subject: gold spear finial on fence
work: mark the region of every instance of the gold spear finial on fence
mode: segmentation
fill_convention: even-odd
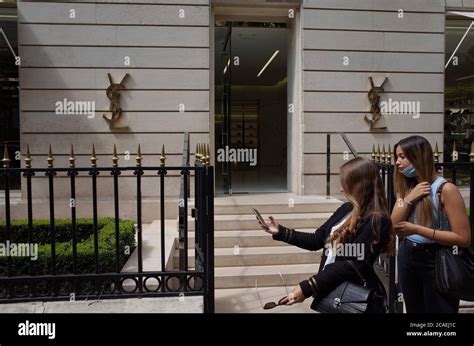
[[[206,152],[206,147],[204,143],[201,143],[201,163],[202,161],[203,165],[206,165],[206,159],[207,161]]]
[[[47,161],[48,163],[48,168],[53,168],[54,166],[53,161],[54,163],[54,160],[52,152],[51,143],[49,146]]]
[[[435,163],[439,163],[439,156],[440,156],[438,148],[438,144],[437,141],[435,145],[434,156],[434,161]]]
[[[390,143],[388,146],[387,156],[386,160],[387,158],[387,162],[390,166],[392,163],[392,148],[390,147]]]
[[[10,164],[10,160],[11,161],[9,157],[8,152],[7,144],[5,142],[4,150],[3,159],[1,160],[3,164],[3,168],[9,168]]]
[[[203,155],[202,144],[200,143],[198,143],[198,162],[202,163],[203,161]]]
[[[380,162],[384,164],[386,163],[386,159],[385,144],[383,143],[382,149],[381,153]]]
[[[76,160],[74,152],[73,146],[71,143],[71,148],[70,152],[69,163],[70,168],[74,168],[75,166],[75,162]]]
[[[31,168],[31,164],[32,160],[29,148],[29,144],[27,144],[27,148],[25,157],[24,161],[25,159],[25,168],[29,169]]]
[[[376,155],[375,148],[375,144],[373,144],[371,156],[372,161],[375,161]]]
[[[381,156],[380,153],[380,145],[379,143],[377,147],[376,158],[376,162],[379,163],[380,161]]]
[[[139,143],[138,147],[136,159],[136,166],[141,166],[142,160],[143,159],[141,151],[141,146]]]
[[[195,161],[196,162],[200,161],[199,160],[198,145],[198,143],[196,143],[195,154],[194,153]]]
[[[210,157],[211,159],[210,152],[210,145],[209,143],[205,146],[207,146],[207,156],[206,154],[207,160],[207,165],[210,165]]]
[[[162,148],[162,149],[160,157],[160,167],[164,167],[165,166],[166,158],[165,151],[165,147],[163,143]]]
[[[91,167],[94,168],[98,167],[97,166],[97,160],[95,148],[95,144],[93,144],[92,149],[92,154],[90,159],[91,163]]]
[[[453,144],[453,149],[451,155],[453,163],[454,162],[458,160],[458,155],[456,149],[456,142],[454,139]]]
[[[117,154],[116,144],[114,144],[112,160],[113,162],[113,167],[116,168],[118,167],[118,164],[119,158]]]
[[[209,151],[209,144],[204,144],[204,164],[205,166],[209,166],[210,156],[211,158]]]
[[[206,148],[204,143],[201,143],[201,160],[205,165],[206,159]]]
[[[471,150],[469,155],[470,159],[470,162],[474,162],[474,140],[471,144]]]

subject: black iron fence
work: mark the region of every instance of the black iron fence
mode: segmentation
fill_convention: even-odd
[[[17,156],[20,152],[20,145],[19,141],[5,141],[0,144],[2,148],[7,148],[8,156],[13,158]],[[10,176],[9,186],[10,190],[20,190],[20,186],[21,176],[20,172],[16,172]],[[16,168],[20,168],[20,160],[12,160],[10,163],[10,167]],[[0,178],[0,191],[5,189],[4,185],[4,181]]]
[[[375,268],[378,269],[377,273],[384,285],[387,292],[387,296],[389,308],[389,312],[394,313],[399,313],[403,312],[402,300],[400,299],[398,294],[400,290],[398,286],[398,280],[396,264],[396,256],[394,255],[390,256],[386,254],[381,254],[375,264]],[[380,175],[385,188],[389,211],[393,210],[395,203],[395,198],[393,182],[394,166],[390,163],[390,159],[388,156],[387,159],[378,157],[375,163],[379,170]]]
[[[331,195],[331,140],[331,136],[340,136],[343,140],[347,147],[350,151],[354,158],[359,156],[359,155],[348,138],[344,132],[338,133],[326,133],[326,142],[327,146],[326,155],[326,195],[329,196]]]
[[[209,166],[208,151],[199,146],[200,151],[196,153],[196,163],[194,167],[187,164],[179,167],[165,166],[164,147],[160,160],[160,166],[142,166],[142,155],[139,145],[137,153],[135,167],[119,167],[115,146],[112,167],[98,167],[94,148],[91,159],[91,167],[76,167],[74,153],[71,146],[70,168],[58,168],[53,166],[53,156],[50,148],[47,168],[32,168],[28,148],[25,160],[25,168],[11,168],[7,149],[0,170],[0,178],[4,184],[5,222],[0,225],[3,231],[0,235],[6,244],[13,244],[21,238],[18,232],[25,231],[22,240],[31,245],[39,238],[46,239],[38,254],[46,264],[47,271],[35,271],[36,265],[30,258],[30,271],[18,272],[18,259],[8,256],[0,258],[0,303],[42,300],[53,300],[88,299],[171,296],[204,296],[204,312],[214,312],[214,239],[213,235],[214,225],[214,168]],[[145,173],[156,177],[160,185],[160,210],[161,230],[161,271],[147,271],[143,269],[142,181]],[[180,221],[179,225],[180,243],[186,256],[180,259],[179,270],[167,270],[165,254],[165,184],[170,172],[181,176]],[[135,221],[136,235],[136,269],[125,272],[121,269],[126,259],[123,249],[126,225],[120,220],[119,180],[123,172],[135,176],[136,192],[136,217]],[[90,176],[92,191],[92,218],[90,224],[90,244],[85,245],[80,242],[85,236],[84,220],[77,219],[76,192],[77,176]],[[43,175],[48,178],[49,221],[39,234],[35,228],[32,192],[33,176]],[[103,234],[106,221],[99,217],[98,202],[98,175],[111,175],[113,180],[113,192],[114,214],[107,236]],[[61,233],[64,228],[55,217],[55,181],[59,175],[70,179],[70,223],[68,232]],[[23,174],[26,193],[27,218],[24,227],[18,226],[11,216],[10,182],[13,176]],[[192,172],[194,176],[194,208],[191,215],[195,218],[195,259],[194,268],[190,268],[188,261],[188,202]],[[186,133],[183,160],[189,161],[189,137]],[[88,261],[91,269],[86,271],[81,264]],[[105,256],[105,252],[112,249],[112,256]],[[90,255],[83,258],[85,253]]]

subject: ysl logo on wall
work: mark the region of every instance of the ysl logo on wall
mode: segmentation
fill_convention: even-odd
[[[130,74],[126,73],[122,80],[119,84],[114,83],[112,77],[110,73],[108,73],[109,83],[110,81],[110,86],[106,90],[106,94],[110,101],[110,105],[109,109],[111,113],[110,119],[103,113],[103,118],[107,121],[110,129],[119,128],[114,125],[118,120],[122,114],[122,110],[120,104],[120,91],[125,90],[124,82]]]
[[[383,86],[389,77],[385,77],[385,78],[381,85],[377,87],[374,85],[372,77],[368,77],[371,85],[371,88],[368,93],[368,98],[371,105],[370,111],[372,114],[372,118],[369,118],[366,114],[365,119],[370,125],[370,129],[386,129],[386,126],[376,124],[381,120],[382,116],[381,111],[379,103],[380,103],[380,96],[384,91]]]

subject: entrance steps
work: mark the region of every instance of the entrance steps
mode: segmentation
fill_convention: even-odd
[[[223,197],[215,197],[215,221],[214,225],[215,253],[215,267],[216,311],[236,311],[240,308],[232,302],[236,294],[245,293],[254,303],[258,300],[257,291],[269,292],[273,295],[284,295],[286,289],[290,290],[298,283],[318,271],[322,250],[313,252],[273,240],[271,235],[263,231],[259,226],[251,208],[257,208],[265,219],[271,214],[281,224],[303,232],[312,232],[330,217],[335,210],[343,203],[339,200],[322,196],[312,196],[304,197],[278,193],[272,194]],[[144,227],[143,237],[144,243],[143,256],[145,260],[144,270],[160,270],[161,260],[159,255],[160,221],[156,220]],[[179,254],[177,236],[177,220],[166,220],[166,269],[171,270],[179,268]],[[194,267],[195,219],[188,217],[188,261],[190,269]],[[137,264],[133,253],[124,271],[133,271]],[[242,312],[249,312],[242,306]],[[189,208],[193,207],[190,203]]]
[[[238,230],[244,231],[245,230],[255,230],[256,226],[258,227],[255,216],[250,208],[246,212],[246,214],[232,215],[215,215],[214,224],[215,231]],[[284,225],[291,225],[292,228],[306,228],[317,227],[324,223],[332,214],[327,212],[321,213],[308,213],[282,214],[274,212],[270,214],[274,215],[278,222]],[[195,226],[194,219],[190,217],[188,219],[189,230],[194,230]],[[264,216],[264,212],[260,212]],[[260,209],[256,206],[258,210]]]
[[[316,273],[319,267],[322,251],[312,252],[289,245],[283,242],[273,240],[271,235],[265,232],[260,228],[252,211],[255,207],[266,219],[270,214],[281,224],[305,232],[312,232],[329,218],[342,202],[336,199],[323,196],[295,196],[291,194],[279,194],[243,195],[224,197],[216,197],[215,202],[215,289],[254,288],[256,284],[260,287],[273,287],[292,286]]]
[[[322,251],[310,252],[272,239],[271,235],[259,229],[251,209],[256,207],[266,219],[269,214],[282,224],[303,232],[312,232],[343,203],[339,200],[322,197],[295,197],[294,209],[286,205],[290,194],[268,194],[263,196],[259,195],[216,198],[215,203],[216,222],[215,227],[215,294],[216,312],[241,312],[264,313],[287,312],[312,312],[309,308],[312,299],[307,299],[304,303],[280,307],[270,310],[263,310],[262,305],[270,301],[277,301],[297,284],[318,271]],[[161,271],[160,240],[160,219],[143,225],[143,248],[144,270]],[[178,263],[177,220],[166,220],[166,250],[167,270],[177,269]],[[195,235],[194,231],[189,231],[189,245],[188,258],[190,269],[194,264],[194,249]],[[137,271],[136,250],[124,268],[124,272]],[[461,302],[460,313],[474,313],[474,302]],[[188,224],[193,225],[194,220]],[[235,225],[230,227],[227,223]]]
[[[214,244],[216,250],[220,248],[250,247],[278,247],[287,246],[286,243],[273,240],[271,235],[260,230],[254,230],[235,230],[215,231],[214,235],[215,239]],[[195,236],[195,232],[189,232],[189,244],[190,248],[194,247]],[[297,228],[296,231],[309,232],[314,232],[314,228]]]

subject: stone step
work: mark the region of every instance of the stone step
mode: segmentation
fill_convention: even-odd
[[[150,224],[142,224],[142,247],[143,271],[161,271],[161,229],[159,220],[155,220]],[[172,263],[173,256],[176,247],[177,225],[175,220],[166,220],[165,225],[165,264]],[[136,247],[133,252],[122,269],[121,272],[136,272],[138,269],[138,251]],[[172,269],[172,265],[167,268]],[[135,239],[137,239],[137,235],[135,235]]]
[[[247,214],[252,211],[252,207],[256,209],[261,213],[270,213],[274,214],[291,213],[309,213],[322,212],[326,213],[328,212],[332,213],[343,203],[329,203],[307,204],[294,204],[290,207],[289,203],[283,204],[254,204],[256,203],[248,205],[230,205],[226,206],[222,205],[215,205],[214,210],[214,215],[232,215]]]
[[[281,265],[259,266],[231,267],[215,267],[215,289],[232,288],[256,287],[256,283],[260,287],[286,286],[289,290],[293,286],[313,275],[319,270],[319,263],[311,264],[293,264]]]
[[[296,228],[315,228],[323,224],[333,213],[305,213],[303,214],[282,214],[274,215],[277,222],[287,227]],[[214,222],[214,231],[233,230],[255,230],[259,227],[254,214],[243,214],[241,215],[215,215]],[[195,230],[195,221],[192,217],[188,217],[188,230]],[[266,213],[261,215],[266,219],[268,216]]]
[[[333,212],[343,203],[339,200],[331,197],[321,196],[296,196],[290,193],[270,193],[266,194],[238,195],[219,197],[214,198],[214,211],[215,215],[225,215],[248,214],[252,208],[256,208],[262,213],[270,213],[274,214],[287,213],[300,213]]]
[[[230,230],[226,231],[216,231],[214,235],[215,240],[214,244],[215,248],[222,248],[239,246],[240,247],[254,247],[277,246],[289,246],[287,243],[274,240],[270,234],[266,233],[262,230],[244,230],[240,231],[236,230]],[[189,236],[188,240],[189,244],[189,248],[194,248],[195,238],[195,232],[189,232]],[[304,229],[297,229],[297,231],[312,233],[316,230],[313,228],[308,228]]]
[[[322,250],[314,252],[298,248],[293,246],[289,247],[277,246],[279,247],[253,247],[219,248],[215,249],[215,267],[231,267],[254,266],[262,266],[275,265],[284,266],[288,264],[312,264],[319,263],[321,259]],[[191,266],[194,263],[195,253],[193,249],[188,250],[188,262]],[[179,250],[174,253],[174,264],[175,268],[179,268]]]

